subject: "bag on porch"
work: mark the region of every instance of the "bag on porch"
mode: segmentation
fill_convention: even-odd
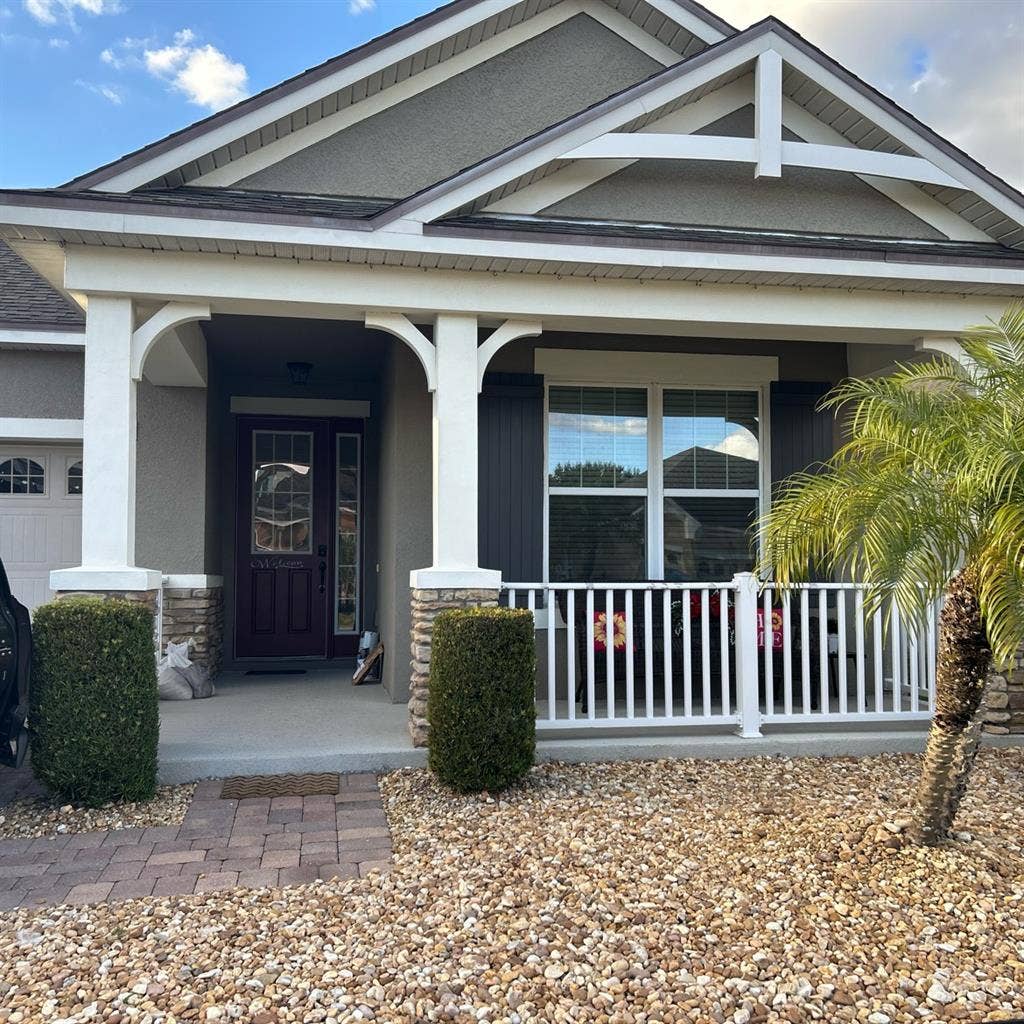
[[[161,700],[205,699],[214,695],[214,687],[208,667],[193,663],[188,656],[190,641],[176,643],[169,641],[166,646],[166,656],[158,667],[158,693]]]

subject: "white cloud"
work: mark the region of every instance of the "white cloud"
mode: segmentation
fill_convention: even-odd
[[[1020,71],[1024,54],[1024,4],[1002,0],[888,0],[871,3],[854,0],[705,0],[718,14],[742,28],[772,13],[987,167],[1018,187],[1024,186],[1024,90]]]
[[[78,78],[75,82],[76,85],[104,98],[114,105],[122,105],[124,98],[124,92],[119,88],[103,84],[92,83]]]
[[[48,44],[51,48],[62,50],[68,48],[69,42],[67,39],[54,37],[48,40]]]
[[[196,35],[191,29],[186,28],[176,33],[171,44],[157,49],[145,48],[143,55],[144,65],[151,75],[169,83],[173,88],[185,94],[190,102],[217,111],[247,97],[248,73],[243,63],[233,61],[224,53],[210,44],[195,46]],[[124,60],[105,50],[100,59],[116,67],[123,66]]]
[[[711,446],[711,450],[745,459],[757,461],[759,454],[758,441],[751,431],[744,428],[738,428],[728,435],[721,441]]]
[[[373,10],[376,6],[376,0],[349,0],[348,9],[350,14],[354,16]]]
[[[50,26],[60,23],[75,27],[75,12],[80,11],[94,16],[120,13],[124,8],[119,0],[23,0],[24,8],[28,14],[41,24]]]

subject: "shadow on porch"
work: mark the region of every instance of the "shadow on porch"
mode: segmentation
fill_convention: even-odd
[[[208,777],[324,771],[377,771],[425,763],[425,751],[413,749],[408,733],[406,704],[392,704],[381,685],[352,686],[349,669],[312,670],[304,674],[253,675],[231,672],[219,677],[214,699],[160,703],[160,782],[167,783],[185,782]]]

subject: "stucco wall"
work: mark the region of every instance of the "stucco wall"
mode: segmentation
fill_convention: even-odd
[[[142,380],[138,390],[138,424],[136,487],[136,560],[138,565],[168,573],[203,573],[206,567],[205,552],[207,492],[206,446],[207,440],[206,389],[196,388],[159,387]]]
[[[84,355],[79,352],[54,352],[2,350],[0,354],[0,418],[13,417],[75,419],[83,417]]]
[[[891,237],[941,239],[945,236],[850,173],[785,166],[781,178],[755,178],[751,164],[719,161],[642,160],[543,210],[551,216],[601,218],[672,223],[688,225],[822,231]],[[700,130],[697,134],[749,138],[753,136],[753,106],[747,106]],[[783,136],[791,141],[799,138],[787,129]]]
[[[581,15],[488,61],[240,181],[237,187],[341,194],[398,197],[408,195],[474,163],[651,74],[661,66],[591,18]]]
[[[410,675],[411,595],[409,580],[410,571],[430,565],[432,556],[432,402],[419,361],[405,345],[396,341],[382,381],[379,584],[379,625],[386,652],[382,679],[393,701],[400,702],[408,698]]]

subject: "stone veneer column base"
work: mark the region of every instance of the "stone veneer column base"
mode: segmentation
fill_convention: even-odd
[[[145,604],[155,616],[157,609],[159,590],[136,590],[128,591],[106,590],[75,590],[73,591],[60,591],[55,593],[55,600],[59,600],[74,597],[98,597],[104,599],[120,599]]]
[[[1024,648],[1017,655],[1008,670],[1000,672],[992,672],[989,677],[986,702],[987,706],[983,721],[983,732],[991,734],[1024,734]]]
[[[164,645],[169,641],[180,643],[190,639],[194,642],[189,656],[193,661],[208,668],[212,676],[216,675],[221,668],[224,629],[223,590],[221,586],[190,588],[165,588],[163,594],[163,616],[162,635]]]
[[[499,593],[498,589],[411,589],[412,626],[411,637],[411,671],[409,705],[409,728],[415,747],[427,746],[428,734],[427,707],[433,625],[434,620],[443,610],[476,607],[497,607]]]

